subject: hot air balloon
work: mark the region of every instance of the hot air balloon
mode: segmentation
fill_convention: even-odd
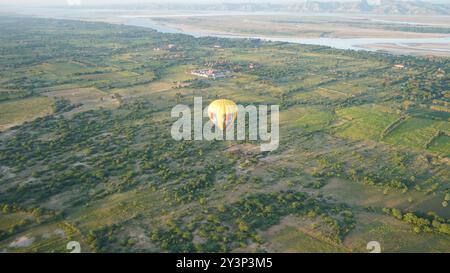
[[[238,109],[236,104],[233,101],[225,99],[214,100],[209,106],[208,109],[208,114],[210,119],[219,129],[223,131],[228,128],[232,124],[233,124],[236,118]]]

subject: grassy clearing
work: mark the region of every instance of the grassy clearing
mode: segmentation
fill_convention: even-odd
[[[420,149],[425,149],[426,144],[436,135],[439,130],[446,132],[450,131],[450,124],[447,122],[421,118],[410,118],[402,123],[386,136],[384,140],[389,143],[411,148]],[[434,151],[443,145],[439,144],[441,140],[438,140],[437,146],[434,146]],[[437,150],[440,152],[446,152],[443,150]]]
[[[411,116],[423,118],[430,119],[445,121],[450,121],[450,113],[446,112],[438,111],[433,110],[429,108],[419,107],[415,107],[407,111]]]
[[[347,97],[347,94],[343,93],[344,92],[329,89],[323,88],[318,88],[318,89],[314,91],[316,93],[328,99],[334,100],[336,99],[343,98]]]
[[[131,191],[124,193],[116,194],[109,197],[98,202],[94,202],[86,206],[76,209],[70,217],[71,221],[75,222],[79,222],[82,229],[94,229],[103,226],[122,222],[130,219],[134,217],[139,213],[150,214],[154,213],[155,211],[160,212],[161,206],[161,192],[154,192],[147,190],[141,192]]]
[[[345,240],[344,245],[353,249],[359,252],[370,252],[366,248],[368,242],[373,241],[377,241],[380,243],[382,252],[448,252],[449,238],[438,234],[422,234],[420,236],[413,232],[410,226],[398,220],[388,216],[371,213],[359,213],[356,215],[357,225],[355,229],[351,231]]]
[[[335,253],[344,252],[348,251],[345,248],[334,245],[314,237],[301,231],[294,227],[288,226],[282,229],[271,236],[267,236],[266,239],[271,242],[268,247],[271,251],[275,252],[290,253]]]
[[[450,156],[450,137],[445,135],[444,136],[440,136],[434,139],[433,140],[429,146],[428,150],[441,153],[447,156]]]
[[[94,101],[99,101],[109,95],[94,88],[77,88],[73,89],[69,89],[48,92],[44,94],[48,96],[60,99],[66,99],[70,100],[74,105],[79,103],[84,104]]]
[[[364,93],[368,91],[368,86],[366,85],[342,82],[337,82],[339,83],[335,83],[324,86],[324,89],[331,91],[329,92],[339,93],[342,95],[355,95]]]
[[[48,78],[56,79],[61,77],[65,77],[77,73],[81,71],[87,71],[85,67],[77,63],[73,62],[69,62],[65,63],[44,63],[34,66],[27,70],[27,74],[32,75],[38,75],[44,72]]]
[[[4,241],[0,244],[0,248],[7,252],[16,253],[48,253],[52,252],[57,253],[68,253],[72,250],[67,250],[67,244],[71,241],[76,241],[80,243],[81,248],[81,252],[91,252],[90,247],[85,238],[78,229],[68,222],[60,222],[58,223],[39,226],[18,234],[8,240]],[[21,241],[30,241],[27,243],[17,243]]]
[[[128,98],[131,97],[136,97],[150,95],[155,94],[162,95],[178,86],[178,84],[184,81],[196,79],[197,77],[189,73],[195,67],[191,65],[180,65],[171,68],[163,75],[161,79],[152,82],[147,84],[139,85],[127,88],[122,88],[112,89],[109,93],[118,93],[123,96]],[[145,76],[150,79],[153,78],[154,74]]]
[[[33,97],[19,100],[9,101],[0,103],[0,131],[3,131],[14,126],[19,125],[25,122],[34,120],[39,117],[43,117],[49,115],[53,113],[54,100],[50,98],[44,97]]]
[[[0,213],[0,230],[6,231],[11,228],[11,227],[20,223],[23,221],[29,220],[31,221],[35,219],[31,213],[25,212],[14,212],[16,213],[6,214]]]
[[[309,92],[301,92],[294,94],[293,99],[299,101],[305,102],[314,101],[320,100],[324,98],[323,94],[318,93],[320,92],[311,91]]]
[[[392,207],[426,213],[430,211],[434,211],[444,217],[450,216],[449,212],[447,212],[445,208],[440,207],[440,203],[442,202],[442,196],[436,195],[427,195],[422,192],[412,192],[405,194],[395,191],[391,191],[388,195],[383,194],[383,189],[373,186],[366,185],[343,179],[335,178],[331,178],[327,183],[320,191],[322,193],[327,196],[331,196],[340,202],[344,202],[355,206],[372,207]],[[412,202],[407,201],[412,198]]]
[[[336,111],[337,115],[342,119],[347,120],[342,126],[338,128],[337,133],[338,136],[355,139],[361,139],[380,140],[382,131],[399,117],[397,114],[391,113],[382,108],[375,105],[368,105],[364,106],[359,106],[346,108]]]
[[[285,126],[290,127],[301,128],[308,131],[315,131],[323,129],[327,127],[332,122],[334,118],[333,114],[329,111],[318,108],[313,108],[295,107],[280,113],[280,123],[281,127]]]
[[[81,104],[82,106],[75,109],[68,113],[72,113],[102,108],[113,108],[119,106],[118,100],[113,97],[113,95],[103,92],[95,88],[73,88],[75,89],[70,89],[54,91],[48,92],[43,95],[58,99],[67,99],[73,104],[77,105]]]

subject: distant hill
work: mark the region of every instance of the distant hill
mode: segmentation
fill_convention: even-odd
[[[430,3],[422,1],[406,0],[356,0],[348,2],[339,2],[331,0],[327,1],[306,0],[298,3],[226,3],[214,3],[210,4],[192,3],[162,3],[144,4],[134,7],[138,9],[179,10],[228,11],[245,11],[249,12],[266,11],[277,12],[275,11],[294,12],[317,13],[365,13],[387,15],[450,15],[450,4],[444,4]],[[131,5],[126,5],[128,10]],[[122,4],[121,8],[125,7]]]
[[[360,0],[362,1],[346,2],[336,2],[332,1],[328,2],[308,1],[302,3],[290,5],[289,8],[291,10],[305,12],[328,12],[333,13],[337,12],[354,13],[364,13],[383,14],[390,15],[388,14],[405,15],[450,15],[450,5],[446,4],[436,4],[419,1],[386,0],[374,0],[376,1]]]

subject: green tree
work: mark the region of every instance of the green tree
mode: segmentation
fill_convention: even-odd
[[[402,219],[402,214],[400,210],[395,208],[393,208],[391,212],[392,212],[392,215],[396,218],[400,220]]]
[[[249,226],[245,223],[246,222],[240,221],[238,225],[239,231],[243,232],[247,232],[249,230]]]
[[[2,208],[3,215],[4,214],[8,214],[11,210],[10,211],[10,206],[8,204],[4,204]]]

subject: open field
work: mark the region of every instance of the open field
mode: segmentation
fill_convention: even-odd
[[[427,119],[415,118],[411,118],[401,123],[394,131],[390,133],[385,137],[385,141],[391,143],[413,148],[426,148],[428,142],[433,141],[434,136],[440,131],[448,133],[450,129],[449,123],[444,121],[436,121]],[[442,150],[443,154],[447,152],[446,150]],[[437,144],[439,146],[439,139]],[[446,149],[444,145],[442,148]]]
[[[53,91],[43,93],[43,95],[53,98],[58,99],[63,99],[68,100],[74,105],[79,106],[66,114],[70,115],[84,111],[95,110],[106,108],[114,108],[118,107],[120,103],[117,98],[115,98],[113,94],[106,93],[99,90],[95,88],[77,88],[75,89],[69,89]]]
[[[381,251],[384,253],[410,252],[410,250],[403,247],[406,245],[414,245],[415,252],[432,252],[430,253],[446,252],[448,242],[442,241],[442,237],[438,235],[426,234],[418,236],[405,224],[395,219],[370,213],[362,213],[357,215],[357,219],[358,227],[350,233],[344,243],[347,247],[361,249],[361,252],[365,252],[366,243],[374,238],[381,244]]]
[[[341,109],[335,112],[345,122],[337,130],[337,135],[357,139],[381,140],[382,131],[399,117],[395,114],[387,111],[375,105],[369,105],[362,107],[354,107]]]
[[[335,252],[339,253],[348,252],[347,248],[323,240],[317,232],[312,228],[313,224],[307,219],[287,217],[278,225],[272,227],[262,235],[270,242],[266,246],[268,250],[272,252],[295,253],[324,253]]]
[[[31,121],[39,117],[43,117],[49,115],[53,113],[53,100],[48,98],[42,97],[36,97],[24,99],[14,100],[0,103],[0,131],[4,131],[10,128],[21,124],[28,121]]]
[[[448,156],[449,154],[450,156],[450,137],[448,136],[440,136],[433,139],[428,148],[430,151],[439,152],[440,152]]]
[[[334,118],[332,114],[325,109],[321,109],[307,108],[296,107],[288,110],[289,111],[283,111],[280,117],[280,126],[283,128],[284,125],[296,128],[300,128],[306,131],[315,131],[323,129],[329,126],[332,122]]]

